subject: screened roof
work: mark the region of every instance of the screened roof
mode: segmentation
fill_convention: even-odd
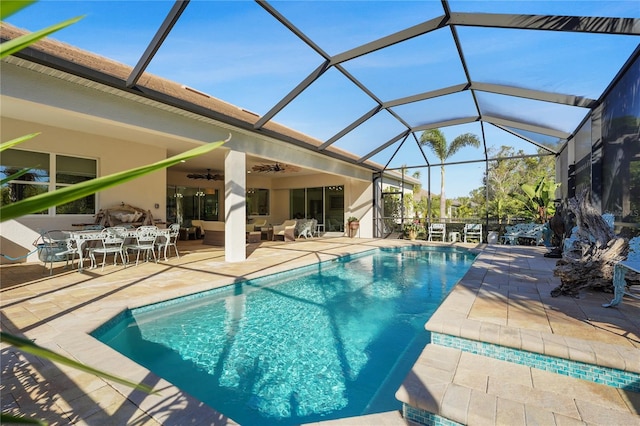
[[[371,160],[388,169],[440,164],[434,154],[417,143],[423,130],[440,127],[449,141],[462,133],[472,132],[483,140],[482,148],[465,148],[447,160],[447,165],[464,164],[467,186],[478,187],[481,181],[470,182],[472,172],[485,169],[477,163],[492,157],[503,144],[534,156],[542,146],[545,152],[555,153],[583,121],[638,46],[640,31],[640,8],[636,1],[440,1],[288,1],[260,2],[237,1],[39,2],[11,17],[7,22],[33,31],[82,13],[87,15],[81,22],[55,34],[54,38],[134,67],[126,83],[133,88],[141,72],[148,72],[180,83],[258,114],[256,131],[272,120],[321,140],[320,151],[332,146],[356,154],[356,163]]]

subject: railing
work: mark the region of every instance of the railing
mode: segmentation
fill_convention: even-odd
[[[433,218],[429,219],[412,217],[406,217],[403,219],[396,217],[384,217],[378,219],[377,228],[377,236],[381,238],[402,238],[404,234],[404,225],[410,224],[417,220],[427,229],[430,223],[446,223],[447,227],[447,232],[458,232],[462,235],[465,224],[474,223],[479,223],[483,225],[483,239],[485,242],[488,232],[496,232],[500,235],[504,234],[506,225],[513,225],[521,223],[530,223],[532,219],[523,217],[501,218],[480,218],[476,217],[460,218]],[[423,238],[427,233],[423,231],[417,238]]]

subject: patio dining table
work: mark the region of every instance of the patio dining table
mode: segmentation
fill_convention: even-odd
[[[78,272],[82,272],[84,267],[83,262],[84,254],[84,250],[87,246],[87,244],[94,241],[98,241],[102,239],[102,231],[98,230],[72,230],[70,231],[62,231],[69,236],[69,238],[74,240],[79,254],[79,261]],[[125,239],[132,239],[136,238],[136,229],[127,229],[121,236]],[[158,229],[159,237],[168,238],[169,229]]]

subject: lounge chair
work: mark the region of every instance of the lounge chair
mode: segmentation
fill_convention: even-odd
[[[204,235],[203,244],[208,245],[221,246],[225,246],[225,222],[217,221],[202,221],[202,225],[204,230]]]
[[[295,241],[295,229],[297,221],[295,220],[286,220],[282,224],[273,226],[273,239],[275,240],[280,237],[282,237],[284,241]]]
[[[262,226],[267,226],[267,220],[265,219],[258,219],[251,223],[247,224],[246,229],[247,232],[261,231]]]
[[[428,236],[428,241],[432,241],[433,236],[438,237],[439,237],[442,242],[446,241],[446,224],[442,223],[433,223],[429,225]]]

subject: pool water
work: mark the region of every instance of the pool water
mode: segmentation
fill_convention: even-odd
[[[401,405],[393,396],[429,339],[424,325],[450,290],[469,268],[475,257],[474,253],[461,249],[416,246],[410,249],[380,250],[233,285],[223,289],[130,311],[96,330],[92,335],[242,425],[291,425],[400,409]]]

